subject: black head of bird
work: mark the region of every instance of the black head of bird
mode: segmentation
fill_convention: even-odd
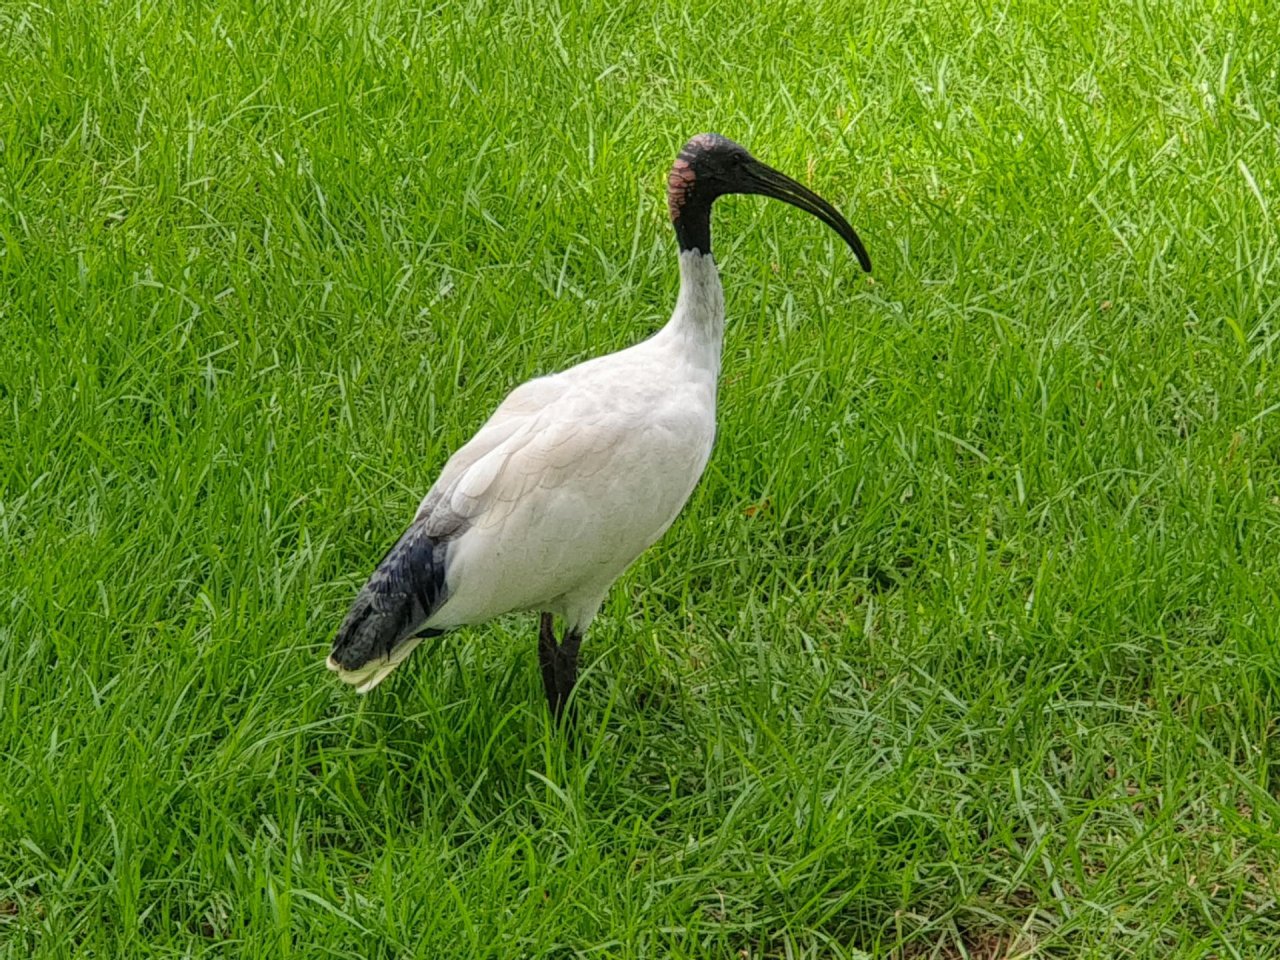
[[[871,272],[871,262],[862,242],[852,227],[834,206],[803,185],[753,157],[744,147],[725,137],[712,133],[704,133],[691,138],[680,151],[668,176],[668,207],[681,249],[710,253],[710,213],[713,202],[719,197],[730,194],[750,194],[767,196],[783,201],[809,213],[828,225],[850,246],[864,271]]]

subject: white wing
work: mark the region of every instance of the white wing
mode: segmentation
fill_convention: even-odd
[[[529,432],[530,424],[566,393],[569,387],[560,376],[552,375],[525,382],[511,392],[471,439],[450,457],[437,480],[421,502],[414,519],[414,523],[423,522],[428,535],[448,535],[472,519],[480,509],[484,492],[497,476],[513,448],[511,441]]]

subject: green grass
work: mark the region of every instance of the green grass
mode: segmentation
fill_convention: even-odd
[[[0,5],[0,955],[122,957],[1246,958],[1280,955],[1280,17],[1270,3],[911,0],[702,5],[406,2],[49,2]],[[642,339],[667,317],[678,278],[661,189],[682,139],[705,128],[725,133],[832,199],[860,230],[877,266],[873,285],[823,225],[781,205],[737,197],[718,206],[715,227],[729,310],[718,449],[676,527],[615,586],[587,643],[577,750],[550,729],[536,668],[534,619],[515,617],[436,642],[363,700],[323,670],[326,647],[352,595],[446,460],[518,381]]]

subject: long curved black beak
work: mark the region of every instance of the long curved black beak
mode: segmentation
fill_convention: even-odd
[[[742,179],[731,192],[764,195],[783,201],[811,214],[825,223],[841,236],[853,251],[863,271],[871,273],[872,265],[868,253],[856,232],[836,208],[815,193],[794,180],[763,163],[753,160],[741,168]]]

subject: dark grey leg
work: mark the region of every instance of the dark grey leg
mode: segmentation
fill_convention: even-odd
[[[567,628],[562,641],[558,645],[555,636],[552,614],[544,612],[540,616],[539,642],[538,646],[541,671],[549,708],[557,721],[561,720],[576,679],[579,649],[582,637],[578,630]]]
[[[557,653],[557,647],[554,631],[553,614],[544,612],[540,616],[540,626],[538,646],[540,665],[548,706],[554,715],[558,717]]]
[[[561,719],[576,681],[578,661],[578,654],[582,637],[576,629],[567,629],[562,641],[556,651],[555,674],[557,699],[552,711],[557,719]]]

